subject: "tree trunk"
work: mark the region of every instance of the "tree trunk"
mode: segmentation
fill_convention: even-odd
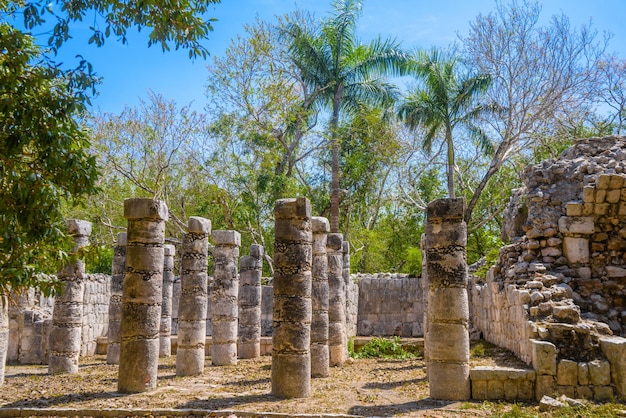
[[[455,160],[454,151],[454,146],[452,136],[451,128],[449,126],[446,130],[447,154],[447,182],[449,194],[449,198],[453,199],[455,198],[454,175]]]
[[[333,104],[333,114],[330,122],[331,134],[331,152],[332,156],[331,173],[331,197],[330,220],[330,229],[331,233],[339,233],[339,167],[339,136],[338,129],[340,102],[343,90],[341,87],[336,93]]]
[[[4,384],[5,372],[5,367],[8,349],[9,335],[9,324],[8,303],[8,299],[5,295],[0,295],[0,385]]]

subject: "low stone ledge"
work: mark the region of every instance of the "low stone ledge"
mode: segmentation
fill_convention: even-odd
[[[274,417],[311,418],[355,418],[361,416],[344,414],[291,414],[271,412],[253,412],[230,410],[174,409],[78,409],[74,408],[60,409],[30,408],[0,408],[0,418],[33,417],[33,416],[46,417],[141,417],[145,416],[156,417],[229,417],[234,415],[239,418]]]
[[[534,381],[536,374],[534,370],[530,369],[524,369],[505,367],[483,366],[478,366],[470,369],[470,380],[517,380],[521,379]]]

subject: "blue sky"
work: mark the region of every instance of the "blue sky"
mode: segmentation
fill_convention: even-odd
[[[201,110],[206,100],[204,89],[207,74],[206,67],[212,58],[190,61],[186,51],[162,52],[159,45],[147,48],[147,33],[131,34],[128,45],[123,45],[114,39],[107,39],[105,46],[100,48],[87,44],[87,32],[75,27],[72,32],[74,40],[62,48],[61,59],[65,61],[79,53],[92,63],[96,72],[103,78],[103,84],[99,88],[99,95],[93,102],[96,111],[119,113],[125,105],[136,106],[149,90],[175,100],[179,106],[191,104],[194,109]],[[407,49],[449,45],[457,39],[457,34],[466,35],[471,21],[480,13],[487,14],[495,8],[495,0],[364,0],[362,15],[358,23],[358,35],[363,42],[378,36],[399,38]],[[331,7],[332,0],[222,0],[209,14],[219,20],[214,23],[214,31],[205,44],[213,56],[221,56],[229,45],[231,39],[243,33],[243,24],[254,22],[257,16],[265,20],[273,21],[274,16],[289,12],[297,8],[310,10],[319,18],[326,16]],[[578,27],[592,20],[594,27],[599,31],[608,31],[614,34],[608,48],[626,58],[626,0],[543,0],[542,20],[547,20],[553,14],[562,11],[569,17],[572,26]]]

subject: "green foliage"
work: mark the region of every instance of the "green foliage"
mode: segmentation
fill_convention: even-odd
[[[111,274],[112,264],[114,253],[113,246],[108,245],[89,245],[83,254],[83,259],[87,273],[94,273]]]
[[[96,168],[95,159],[86,153],[90,142],[77,121],[86,103],[85,88],[95,81],[89,73],[67,72],[38,61],[41,55],[32,38],[5,23],[0,23],[0,129],[0,229],[0,294],[7,292],[9,286],[14,290],[38,285],[45,294],[54,290],[54,283],[40,281],[34,274],[40,265],[59,266],[65,258],[62,250],[72,248],[66,238],[62,212],[64,201],[74,205],[83,197],[95,192]]]
[[[396,359],[410,359],[415,358],[419,355],[413,350],[410,351],[404,348],[399,337],[397,336],[390,339],[388,338],[375,337],[357,352],[353,349],[350,353],[353,358],[373,358]]]

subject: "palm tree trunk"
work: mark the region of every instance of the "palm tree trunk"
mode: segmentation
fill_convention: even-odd
[[[451,127],[447,127],[446,130],[447,154],[447,184],[450,198],[455,199],[454,180],[454,166],[455,162],[454,149],[452,138],[452,134]]]
[[[331,173],[331,197],[330,220],[330,229],[331,233],[339,233],[339,143],[338,124],[340,103],[340,99],[342,92],[342,88],[335,94],[335,98],[333,104],[333,114],[330,122],[331,134],[331,152],[332,156]]]

